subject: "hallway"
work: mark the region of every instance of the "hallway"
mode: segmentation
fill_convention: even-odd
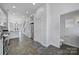
[[[41,43],[36,42],[31,39],[27,38],[26,36],[22,35],[23,37],[22,36],[23,41],[20,43],[19,44],[19,39],[18,38],[14,39],[11,39],[10,42],[8,53],[8,55],[73,55],[73,54],[77,55],[78,54],[77,49],[77,48],[66,45],[62,44],[64,45],[60,47],[62,48],[57,48],[53,46],[49,45],[51,46],[45,47],[40,44]]]
[[[34,3],[36,4],[30,3],[3,3],[1,4],[0,5],[0,35],[1,39],[0,48],[1,49],[0,52],[1,55],[79,55],[79,4],[75,4],[75,3],[71,4],[69,3],[67,4],[63,3],[65,4],[60,3],[62,4],[57,3],[55,4],[51,3],[53,4],[45,3]],[[73,28],[73,25],[77,25],[75,26]],[[74,34],[74,35],[72,34],[73,32]],[[67,35],[67,36],[64,35],[68,34]],[[68,21],[65,21],[66,20]],[[71,29],[68,29],[69,28]],[[72,30],[73,29],[75,30]]]

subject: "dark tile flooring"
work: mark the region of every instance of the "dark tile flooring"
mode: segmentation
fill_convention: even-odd
[[[9,48],[8,55],[78,55],[79,53],[79,49],[74,47],[63,44],[61,47],[62,48],[57,48],[51,45],[47,47],[42,46],[40,43],[33,41],[33,40],[26,37],[24,38],[23,38],[22,42],[19,43],[19,39],[18,38],[14,39],[11,39],[10,42]]]

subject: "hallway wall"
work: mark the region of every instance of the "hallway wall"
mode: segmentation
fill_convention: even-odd
[[[46,5],[42,5],[44,6],[39,7],[35,14],[34,25],[34,40],[40,42],[42,45],[47,46],[47,16],[46,12],[47,14],[46,9]]]

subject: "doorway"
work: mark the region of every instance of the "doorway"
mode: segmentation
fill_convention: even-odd
[[[31,26],[31,39],[34,40],[34,23],[32,21]]]
[[[78,24],[79,20],[79,10],[75,10],[77,11],[74,11],[67,13],[63,15],[61,15],[60,19],[61,17],[60,24],[60,36],[63,41],[63,43],[68,45],[71,46],[79,48],[79,22]]]

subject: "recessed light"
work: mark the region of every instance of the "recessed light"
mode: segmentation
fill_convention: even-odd
[[[16,8],[16,6],[12,6],[12,8]]]
[[[35,5],[35,3],[32,4]]]
[[[28,14],[28,11],[26,11],[26,14]]]

